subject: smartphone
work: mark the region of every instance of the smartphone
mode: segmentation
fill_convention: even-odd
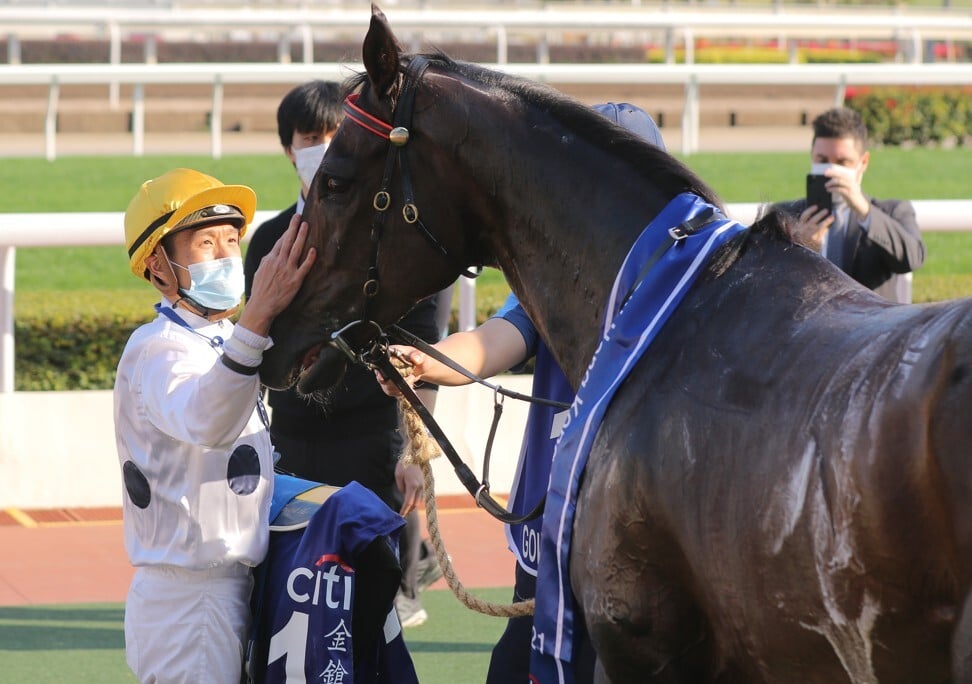
[[[833,205],[831,192],[825,186],[829,179],[828,177],[822,175],[812,174],[807,174],[806,179],[806,194],[807,206],[816,205],[818,209],[825,209],[831,214],[833,210]]]

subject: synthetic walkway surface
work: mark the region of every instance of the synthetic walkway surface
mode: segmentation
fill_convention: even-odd
[[[64,509],[37,511],[0,509],[0,606],[106,602],[124,602],[133,572],[125,554],[120,509]],[[505,587],[513,585],[513,556],[507,548],[502,525],[481,509],[468,507],[472,499],[464,496],[459,502],[448,496],[449,501],[439,504],[438,519],[444,542],[460,581],[469,588]],[[445,580],[439,580],[431,588],[446,588]]]

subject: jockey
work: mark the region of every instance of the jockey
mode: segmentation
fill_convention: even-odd
[[[292,220],[287,235],[264,261],[254,280],[253,294],[235,326],[228,319],[239,307],[244,288],[240,240],[253,216],[257,199],[249,187],[228,185],[191,169],[176,169],[144,183],[129,204],[125,216],[125,234],[131,271],[159,291],[158,317],[134,331],[119,361],[114,392],[114,424],[122,479],[125,547],[135,572],[125,605],[126,661],[141,682],[174,681],[239,682],[248,623],[252,567],[263,561],[268,545],[268,516],[273,485],[272,448],[264,411],[258,402],[260,382],[257,372],[264,352],[272,343],[267,334],[273,320],[293,298],[317,255],[313,248],[301,259],[308,227]]]

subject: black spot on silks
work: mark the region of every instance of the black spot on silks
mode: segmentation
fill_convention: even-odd
[[[126,461],[123,465],[123,479],[126,491],[129,498],[135,506],[141,509],[147,508],[151,500],[151,490],[147,479],[134,462],[130,461]]]
[[[259,484],[261,471],[259,457],[256,451],[251,445],[244,444],[237,447],[230,457],[227,467],[227,481],[232,491],[239,495],[247,495],[253,493]]]

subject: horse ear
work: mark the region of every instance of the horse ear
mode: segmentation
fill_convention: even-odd
[[[377,6],[372,5],[372,16],[369,28],[363,43],[363,62],[370,80],[374,88],[383,95],[387,95],[397,80],[398,76],[399,57],[402,50],[388,24],[386,17]]]

